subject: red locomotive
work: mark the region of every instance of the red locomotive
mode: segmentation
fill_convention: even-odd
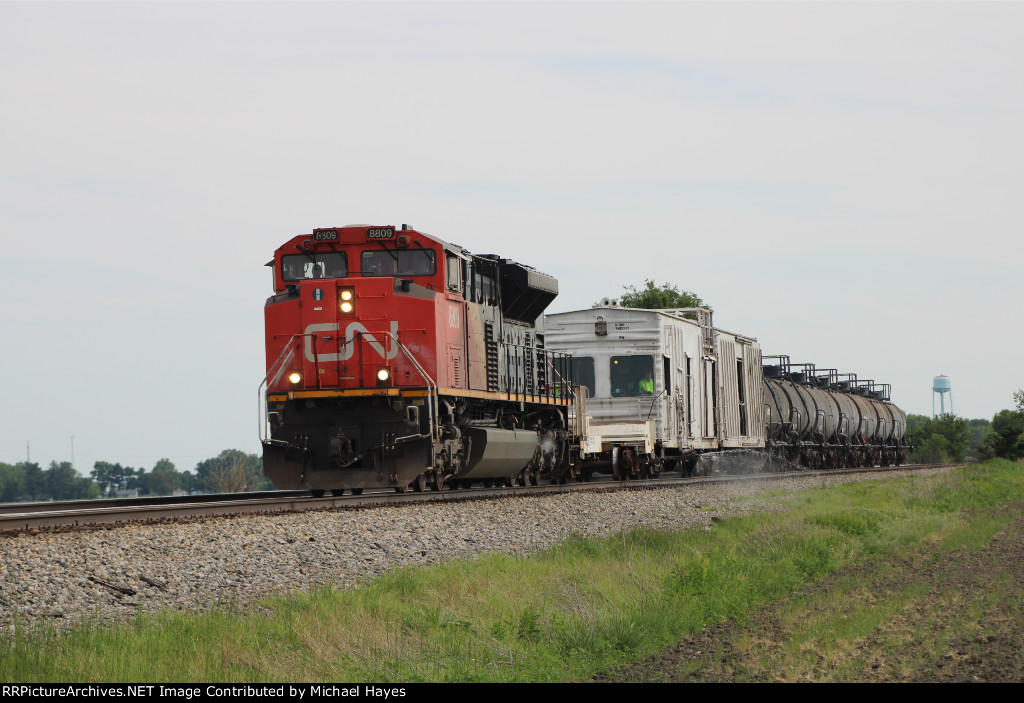
[[[479,256],[406,226],[349,225],[296,236],[276,251],[272,262],[275,294],[266,301],[266,424],[263,435],[264,471],[278,488],[361,492],[366,487],[422,490],[428,485],[440,490],[447,483],[538,481],[541,476],[559,481],[568,471],[569,356],[544,349],[543,312],[558,293],[556,280],[527,266],[491,255]]]

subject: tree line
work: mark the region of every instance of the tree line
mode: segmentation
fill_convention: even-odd
[[[193,471],[179,471],[169,459],[161,459],[149,470],[98,460],[88,476],[81,476],[69,462],[52,461],[46,470],[34,462],[0,463],[0,502],[90,499],[116,496],[121,492],[137,490],[139,495],[171,495],[178,491],[189,493],[206,493],[241,492],[273,489],[273,485],[262,473],[262,457],[229,448],[217,456],[199,462]]]
[[[1004,409],[995,414],[991,421],[980,419],[967,419],[948,414],[935,418],[919,415],[908,415],[906,436],[908,443],[914,447],[912,460],[923,463],[959,462],[972,459],[981,460],[997,457],[1012,459],[1024,458],[1024,388],[1013,393],[1015,409]]]

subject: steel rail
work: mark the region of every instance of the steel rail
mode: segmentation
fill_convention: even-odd
[[[43,501],[12,503],[0,503],[0,515],[31,512],[48,512],[64,510],[81,510],[138,506],[171,505],[222,500],[244,500],[273,497],[288,498],[307,496],[311,495],[309,491],[280,491],[272,490],[226,494],[208,494],[177,496],[152,496],[121,498],[82,499],[62,501]]]
[[[860,473],[884,473],[903,470],[911,471],[961,466],[966,464],[932,464],[741,474],[719,474],[707,476],[616,481],[612,480],[495,488],[452,489],[419,493],[400,493],[384,490],[358,495],[316,497],[300,491],[270,492],[243,495],[222,494],[199,500],[194,495],[190,501],[166,502],[156,499],[148,503],[139,502],[145,499],[123,499],[119,501],[84,501],[60,503],[31,503],[2,505],[6,512],[0,513],[0,533],[13,534],[50,529],[82,529],[187,520],[217,516],[228,516],[338,509],[362,509],[389,506],[558,494],[577,492],[610,492],[624,490],[652,490],[690,485],[715,484],[735,481],[776,480],[797,477],[824,477]]]

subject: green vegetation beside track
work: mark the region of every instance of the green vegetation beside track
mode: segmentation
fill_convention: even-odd
[[[844,589],[871,589],[876,566],[923,558],[937,561],[956,551],[983,549],[1012,519],[1006,507],[1024,504],[1024,464],[1000,459],[928,476],[855,482],[793,494],[759,494],[756,499],[786,507],[717,520],[710,529],[668,533],[643,529],[604,539],[575,538],[530,557],[491,555],[425,568],[398,570],[350,591],[328,589],[267,601],[256,611],[236,612],[229,608],[198,615],[167,613],[118,628],[94,626],[63,634],[47,630],[19,631],[14,644],[0,646],[0,681],[146,681],[273,682],[284,681],[405,682],[426,681],[578,681],[619,669],[727,621],[742,626],[766,607],[807,602],[801,591],[856,566]],[[828,640],[840,648],[897,617],[918,586],[911,581],[898,597],[861,607],[840,622],[816,621],[800,632],[805,641],[815,640],[815,628],[831,628]]]

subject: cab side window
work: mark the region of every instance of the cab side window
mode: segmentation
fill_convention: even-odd
[[[573,356],[571,364],[572,379],[575,384],[588,387],[589,393],[589,397],[595,397],[596,393],[596,381],[594,361],[593,357],[579,356],[580,357]]]
[[[611,358],[610,371],[611,391],[613,397],[630,397],[648,395],[654,395],[653,375],[654,363],[653,356],[615,356]]]
[[[461,280],[461,272],[462,268],[460,258],[453,256],[447,256],[447,287],[450,291],[457,292],[461,291],[462,287]]]

